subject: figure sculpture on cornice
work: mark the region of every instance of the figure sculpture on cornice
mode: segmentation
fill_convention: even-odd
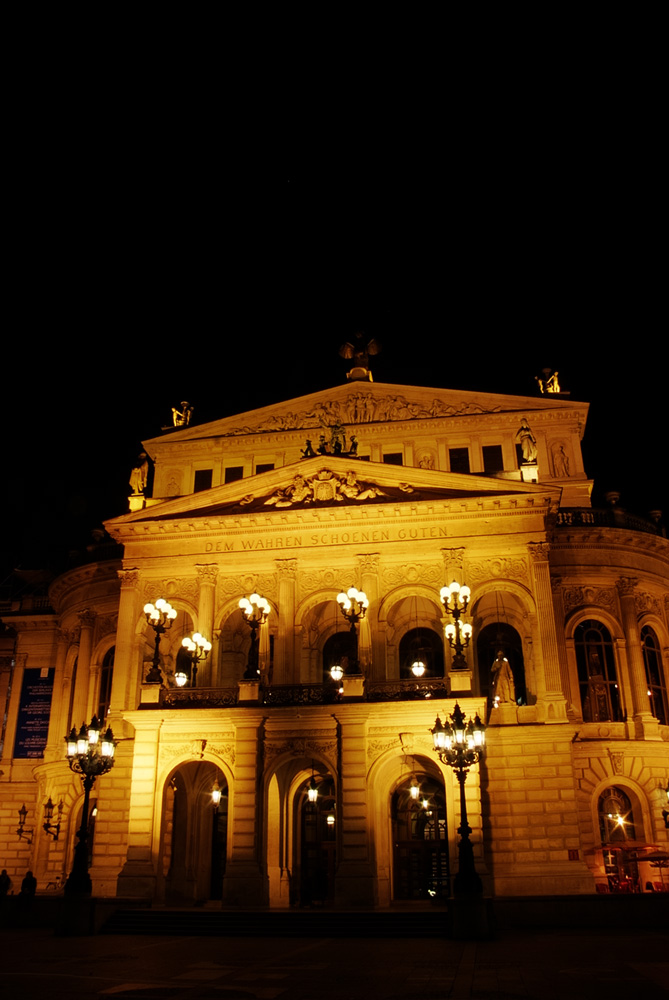
[[[147,485],[148,473],[149,468],[146,452],[141,452],[138,457],[136,462],[132,469],[129,482],[133,495],[138,495],[144,493]]]
[[[172,411],[173,425],[176,427],[184,427],[189,425],[194,407],[186,401],[182,401],[180,404],[182,408],[180,412],[176,407],[172,407]]]
[[[351,378],[353,373],[359,370],[360,374],[358,377],[367,379],[371,381],[371,373],[369,370],[369,357],[378,354],[381,349],[380,344],[372,338],[365,343],[362,332],[357,332],[353,343],[347,342],[339,348],[339,355],[346,359],[352,359],[353,363],[348,377]]]
[[[516,435],[516,440],[520,443],[522,451],[523,461],[527,463],[535,463],[537,459],[537,453],[536,440],[530,428],[526,417],[522,417],[521,426]]]

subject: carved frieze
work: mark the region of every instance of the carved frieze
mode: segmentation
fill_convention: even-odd
[[[578,608],[589,605],[597,606],[613,612],[616,606],[616,596],[613,588],[608,588],[589,586],[569,586],[564,588],[563,593],[564,608],[567,614]]]
[[[446,404],[442,400],[434,399],[430,402],[409,401],[401,394],[361,392],[349,394],[346,399],[318,401],[315,405],[298,410],[288,410],[260,416],[256,421],[236,426],[223,432],[223,436],[230,436],[328,427],[334,424],[357,424],[388,421],[401,421],[499,412],[499,406],[488,410],[475,403]]]
[[[467,583],[470,587],[474,584],[483,582],[490,579],[507,578],[526,582],[528,578],[528,568],[526,560],[521,557],[491,557],[489,558],[468,562],[467,577]]]
[[[218,590],[222,598],[226,600],[235,597],[247,596],[252,593],[258,593],[270,600],[276,600],[276,578],[274,574],[245,573],[223,577],[220,581]]]
[[[381,574],[382,582],[385,588],[396,587],[405,584],[414,584],[418,582],[434,586],[437,591],[443,582],[443,566],[438,564],[409,563],[384,567]]]
[[[199,588],[198,579],[191,577],[177,579],[171,578],[160,580],[145,581],[143,589],[145,602],[154,602],[158,597],[162,597],[169,601],[179,598],[197,607],[199,595]]]
[[[351,586],[345,582],[348,578],[346,570],[340,569],[335,570],[329,569],[323,569],[313,572],[309,572],[301,574],[298,579],[298,591],[300,599],[302,599],[310,594],[322,591],[333,590],[340,593],[344,584]]]
[[[637,616],[641,616],[645,614],[653,614],[662,619],[662,604],[660,598],[646,592],[635,594],[635,609]]]
[[[203,759],[205,754],[216,757],[227,762],[230,766],[234,766],[235,758],[235,750],[234,735],[230,734],[221,734],[217,741],[203,740],[199,737],[191,738],[187,735],[181,734],[175,738],[175,742],[162,742],[159,751],[159,761],[162,767],[175,757],[189,757],[193,759]]]
[[[281,739],[275,739],[270,736],[265,739],[264,746],[264,755],[265,769],[269,770],[272,762],[279,756],[287,755],[297,758],[311,758],[317,755],[328,760],[332,769],[336,770],[337,746],[337,741],[335,737],[325,737],[322,732],[305,733],[299,737],[288,736]]]

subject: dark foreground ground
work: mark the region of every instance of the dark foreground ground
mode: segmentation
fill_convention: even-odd
[[[639,997],[655,1000],[669,995],[669,926],[652,929],[498,930],[495,940],[471,941],[410,939],[197,937],[185,936],[106,936],[62,938],[43,928],[4,929],[0,932],[1,952],[0,997],[4,1000],[92,1000],[97,997],[118,1000],[340,1000],[435,1000],[443,998],[536,998],[540,1000],[634,1000]]]

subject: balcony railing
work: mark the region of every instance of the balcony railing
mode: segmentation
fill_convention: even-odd
[[[414,701],[448,698],[447,684],[443,677],[419,680],[403,680],[365,683],[362,701],[375,702]],[[347,701],[338,692],[337,686],[333,684],[315,684],[311,685],[274,685],[260,688],[259,699],[252,703],[270,707],[300,706],[333,704]],[[247,701],[240,702],[238,687],[213,688],[169,688],[161,691],[160,706],[164,708],[226,708],[252,704]]]
[[[650,519],[639,516],[617,508],[600,509],[588,508],[563,508],[558,511],[557,522],[558,527],[612,527],[661,535],[665,533],[661,525]]]

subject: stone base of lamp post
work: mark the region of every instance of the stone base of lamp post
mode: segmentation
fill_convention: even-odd
[[[346,675],[342,678],[343,698],[362,698],[364,694],[364,681],[365,679],[363,674],[354,674],[352,675]]]
[[[470,669],[460,670],[451,670],[448,675],[449,687],[450,693],[454,695],[461,693],[471,693],[472,689],[472,672]]]
[[[261,682],[259,678],[257,679],[240,679],[238,682],[238,701],[241,703],[259,703],[260,699],[260,692]]]
[[[457,940],[483,940],[491,938],[493,933],[492,912],[492,901],[481,896],[466,897],[462,896],[449,900],[450,930],[451,936]]]
[[[142,683],[140,695],[140,705],[159,705],[161,695],[162,685],[153,683],[148,683],[143,685]]]

